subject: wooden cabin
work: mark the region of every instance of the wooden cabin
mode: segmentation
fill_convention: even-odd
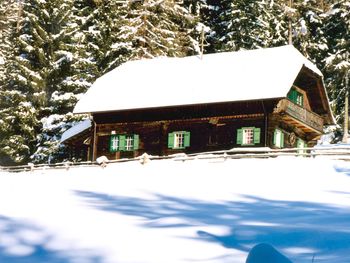
[[[104,155],[111,159],[136,157],[144,153],[163,156],[181,152],[190,153],[230,149],[240,147],[301,148],[314,145],[323,133],[324,126],[335,123],[330,107],[321,72],[317,68],[292,46],[281,47],[248,51],[232,52],[205,55],[201,58],[196,56],[180,58],[158,58],[127,62],[98,79],[77,104],[74,110],[75,114],[90,114],[92,123],[89,133],[75,134],[75,141],[68,137],[65,142],[70,142],[73,147],[80,148],[76,144],[89,141],[88,158],[92,160]]]

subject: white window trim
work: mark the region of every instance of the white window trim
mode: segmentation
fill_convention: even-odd
[[[242,145],[254,145],[254,128],[250,128],[251,127],[247,128],[242,128],[243,135],[242,140]]]
[[[185,146],[185,139],[184,141],[185,133],[183,132],[174,132],[174,148],[184,148]]]
[[[125,140],[125,151],[132,151],[134,147],[133,144],[133,135],[126,135]]]
[[[119,136],[113,136],[112,141],[112,147],[111,147],[113,151],[118,151],[119,149]]]

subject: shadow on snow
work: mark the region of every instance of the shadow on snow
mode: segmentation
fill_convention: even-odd
[[[2,216],[0,216],[0,262],[9,263],[73,263],[77,262],[92,263],[98,263],[103,262],[99,256],[91,255],[91,252],[87,251],[65,250],[50,248],[50,246],[56,246],[51,242],[54,241],[53,237],[37,226],[29,224],[28,223]]]
[[[196,238],[210,242],[216,242],[227,248],[232,248],[247,252],[255,245],[261,243],[268,243],[280,250],[294,262],[311,262],[314,256],[314,262],[350,262],[350,226],[349,222],[350,216],[350,211],[343,209],[315,203],[271,200],[249,196],[244,196],[248,201],[235,201],[215,203],[184,199],[161,195],[157,195],[151,200],[129,197],[113,196],[100,193],[81,191],[76,191],[77,196],[83,197],[88,205],[101,210],[127,215],[141,217],[145,220],[144,227],[155,228],[186,227],[196,227],[204,230],[198,230]],[[221,226],[229,229],[227,234],[219,235],[206,230],[205,226]],[[177,218],[172,224],[170,219]]]

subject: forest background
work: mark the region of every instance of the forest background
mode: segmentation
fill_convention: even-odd
[[[315,63],[322,72],[332,108],[339,124],[343,121],[344,99],[347,93],[347,78],[349,78],[350,24],[350,0],[223,0],[219,1],[209,0],[12,0],[0,0],[0,165],[9,165],[30,162],[51,162],[63,160],[67,157],[65,148],[59,142],[62,133],[86,116],[76,116],[72,114],[73,106],[98,77],[125,62],[131,60],[161,56],[179,57],[200,54],[203,46],[203,53],[212,53],[272,47],[288,44],[291,35],[293,45],[310,60]],[[123,87],[118,87],[123,95]]]

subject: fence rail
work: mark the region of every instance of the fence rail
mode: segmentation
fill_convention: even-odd
[[[144,164],[152,160],[163,160],[168,159],[176,161],[184,161],[182,162],[193,160],[227,159],[266,158],[273,158],[287,156],[292,156],[312,158],[324,156],[336,160],[341,160],[350,161],[350,147],[344,147],[331,147],[309,148],[295,148],[281,149],[259,148],[236,148],[227,150],[204,152],[189,154],[182,153],[165,156],[155,156],[144,154],[136,158],[113,160],[109,160],[105,159],[101,161],[73,162],[69,161],[51,164],[38,164],[28,163],[27,165],[11,166],[0,166],[0,172],[19,172],[54,169],[64,169],[68,170],[72,168],[83,167],[104,167],[108,164],[114,163],[133,162],[137,161]]]

